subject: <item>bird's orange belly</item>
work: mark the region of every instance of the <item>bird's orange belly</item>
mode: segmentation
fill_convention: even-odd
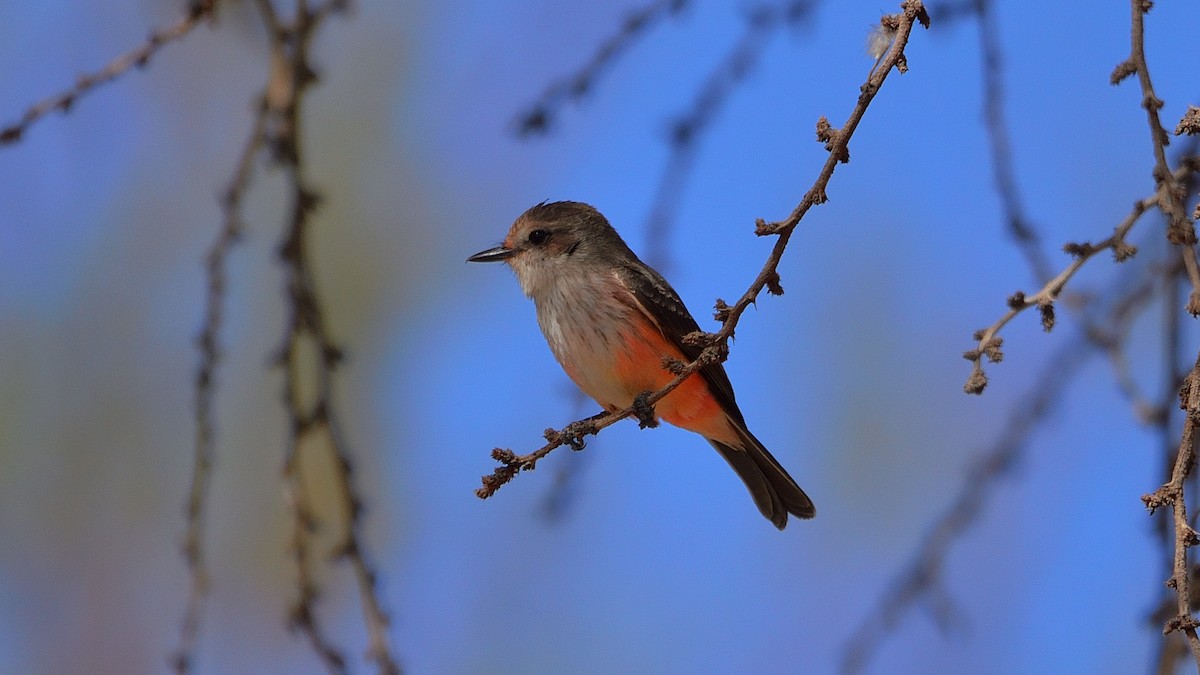
[[[611,402],[618,408],[627,407],[639,393],[657,391],[669,383],[676,377],[665,367],[664,358],[674,358],[685,364],[688,360],[675,345],[667,341],[655,327],[647,322],[637,322],[639,327],[623,346],[612,354],[611,366],[613,375],[624,395],[621,400]],[[654,406],[656,415],[670,424],[719,440],[724,440],[732,431],[723,410],[710,391],[704,378],[698,373],[694,373]]]

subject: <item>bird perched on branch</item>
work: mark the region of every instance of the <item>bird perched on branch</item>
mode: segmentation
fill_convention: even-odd
[[[469,257],[468,262],[506,262],[514,272],[525,294],[534,301],[540,328],[560,365],[579,388],[611,413],[631,407],[641,395],[661,389],[675,378],[668,366],[693,361],[704,348],[684,337],[701,330],[675,291],[662,276],[639,259],[599,211],[584,203],[564,201],[538,204],[515,220],[502,244]],[[701,367],[657,403],[647,420],[659,419],[704,436],[744,481],[761,513],[781,530],[786,526],[789,514],[806,519],[816,515],[812,501],[748,428],[737,405],[730,380],[719,361]]]

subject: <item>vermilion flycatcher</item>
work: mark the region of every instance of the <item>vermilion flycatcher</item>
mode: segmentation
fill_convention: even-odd
[[[511,227],[502,245],[470,256],[470,262],[504,261],[512,268],[525,294],[534,301],[540,327],[560,365],[579,388],[610,412],[628,408],[639,394],[660,389],[676,377],[664,366],[667,358],[685,362],[693,360],[702,349],[683,342],[684,335],[701,330],[679,297],[663,277],[636,256],[602,214],[588,204],[565,201],[535,205],[519,217]],[[703,435],[744,481],[762,514],[780,529],[785,528],[789,513],[805,519],[815,516],[815,506],[784,468],[748,430],[723,365],[714,362],[695,373],[655,405],[655,414],[671,424]]]

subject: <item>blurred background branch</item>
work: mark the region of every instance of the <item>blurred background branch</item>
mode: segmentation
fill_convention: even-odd
[[[182,622],[179,643],[172,663],[177,674],[191,672],[201,627],[204,605],[210,583],[205,546],[210,487],[216,448],[216,424],[214,407],[221,354],[221,329],[224,318],[228,279],[227,262],[229,254],[242,235],[244,227],[241,210],[244,197],[253,177],[253,169],[266,140],[267,107],[264,99],[257,102],[252,129],[236,164],[233,176],[222,198],[223,224],[205,257],[207,284],[204,319],[198,343],[201,361],[195,378],[195,448],[192,475],[186,506],[187,527],[183,550],[189,573],[189,593]]]
[[[387,617],[377,593],[377,573],[367,561],[362,531],[363,499],[353,481],[351,459],[339,426],[338,408],[333,391],[336,372],[343,359],[343,349],[332,340],[313,271],[311,234],[314,214],[322,199],[307,175],[302,106],[307,89],[318,81],[310,60],[310,46],[325,18],[348,7],[345,1],[330,0],[314,5],[298,0],[290,20],[283,18],[270,0],[257,0],[271,39],[271,79],[267,82],[265,98],[268,115],[268,145],[287,178],[290,210],[278,254],[285,270],[285,296],[288,306],[285,336],[278,359],[284,374],[284,400],[290,431],[283,471],[288,501],[294,521],[290,545],[296,569],[296,598],[290,612],[290,624],[305,635],[330,672],[347,672],[346,657],[333,644],[315,607],[321,592],[315,566],[330,560],[346,560],[354,572],[368,634],[367,656],[383,674],[400,672],[389,645]],[[337,494],[335,511],[322,517],[305,483],[304,466],[318,452],[328,453],[329,460],[317,466],[333,469]],[[337,530],[337,541],[331,553],[314,557],[317,530],[331,522]]]
[[[400,672],[389,646],[388,621],[377,593],[375,570],[366,562],[361,530],[362,499],[351,479],[351,461],[337,428],[332,380],[343,353],[330,338],[311,269],[308,233],[319,197],[304,174],[301,105],[305,91],[318,79],[309,62],[309,47],[327,16],[347,10],[347,0],[329,0],[317,4],[298,0],[289,19],[275,7],[275,0],[256,0],[270,44],[270,75],[255,111],[253,126],[222,199],[223,223],[205,258],[207,289],[203,326],[198,341],[201,362],[195,378],[195,454],[186,508],[187,527],[183,549],[189,573],[189,590],[172,667],[179,673],[193,672],[210,578],[205,545],[210,486],[217,442],[214,409],[227,278],[227,256],[243,232],[242,207],[260,151],[269,147],[273,161],[285,170],[291,193],[290,216],[279,254],[287,272],[288,330],[279,360],[284,372],[284,397],[291,433],[284,470],[288,502],[293,511],[292,555],[296,566],[296,599],[288,622],[307,636],[314,651],[332,673],[347,672],[347,660],[325,632],[315,607],[320,587],[314,565],[330,559],[348,560],[357,581],[369,640],[366,652],[382,674]],[[216,17],[217,0],[191,0],[179,22],[152,32],[145,43],[113,60],[97,72],[81,76],[73,87],[29,107],[18,122],[0,130],[0,144],[20,140],[30,126],[54,111],[67,112],[82,96],[138,67],[143,67],[165,46],[185,36],[203,21]],[[301,471],[301,453],[322,450],[332,455],[341,502],[337,512],[326,518],[310,500]],[[326,519],[342,531],[332,556],[319,556],[314,564],[312,536]],[[315,399],[309,402],[301,392],[315,373]],[[302,343],[313,340],[315,352]]]
[[[547,87],[534,103],[528,105],[526,111],[517,116],[514,127],[518,137],[543,136],[553,128],[566,102],[578,102],[595,89],[601,77],[620,57],[648,34],[657,24],[681,14],[688,6],[690,0],[653,0],[640,8],[628,11],[623,18],[619,29],[603,41],[587,63],[570,75],[554,81]]]
[[[189,0],[183,17],[170,26],[153,31],[143,44],[115,58],[98,71],[79,76],[72,87],[29,106],[18,121],[0,129],[0,146],[21,140],[29,128],[43,118],[55,112],[68,113],[78,100],[97,87],[108,83],[121,76],[134,67],[144,68],[163,47],[186,36],[201,23],[214,18],[219,0]]]

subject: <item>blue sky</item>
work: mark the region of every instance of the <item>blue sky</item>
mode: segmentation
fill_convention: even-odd
[[[888,77],[829,187],[830,201],[805,217],[780,267],[786,295],[764,298],[742,318],[727,367],[749,425],[816,501],[819,517],[778,532],[759,516],[743,487],[703,439],[670,427],[643,431],[628,421],[607,429],[580,454],[562,450],[484,503],[472,496],[494,445],[526,452],[541,444],[541,431],[596,411],[576,398],[537,330],[533,310],[506,269],[465,264],[464,257],[496,243],[519,212],[542,199],[578,199],[600,207],[636,251],[647,248],[644,227],[668,153],[667,131],[743,31],[746,3],[698,2],[638,40],[581,103],[565,105],[548,137],[518,140],[511,123],[550,82],[578,69],[636,3],[360,3],[355,13],[327,24],[313,49],[324,81],[309,94],[309,172],[326,197],[313,234],[319,287],[335,334],[350,355],[336,388],[367,506],[367,541],[393,621],[391,640],[412,673],[835,672],[850,633],[875,610],[886,586],[1060,349],[1080,328],[1066,309],[1050,335],[1024,314],[1004,330],[1006,352],[982,398],[963,395],[971,333],[997,319],[1014,289],[1035,290],[1033,276],[1005,233],[982,120],[978,30],[969,19],[916,32],[908,51],[910,73]],[[204,291],[201,257],[221,222],[217,196],[229,178],[267,67],[260,27],[250,8],[237,3],[181,43],[0,151],[0,597],[0,672],[159,672],[172,646],[186,591],[182,507],[191,464],[191,380]],[[923,604],[884,634],[867,672],[1137,672],[1150,663],[1160,630],[1146,619],[1166,579],[1152,526],[1138,498],[1162,482],[1157,440],[1117,389],[1111,366],[1094,356],[1072,381],[1018,464],[944,562],[945,588],[962,619],[943,635]],[[807,191],[826,155],[812,133],[820,115],[841,126],[871,65],[863,44],[886,4],[825,1],[805,22],[776,31],[703,136],[667,242],[666,274],[706,329],[712,300],[741,295],[773,243],[753,236],[754,218],[783,218]],[[264,169],[246,206],[247,237],[232,255],[209,546],[213,588],[199,660],[200,672],[320,672],[319,664],[283,625],[292,574],[285,553],[287,522],[279,473],[286,430],[278,374],[266,365],[283,331],[282,276],[273,254],[284,218],[281,176]],[[1065,267],[1062,242],[1102,239],[1152,187],[1149,135],[1135,82],[1110,86],[1109,71],[1129,53],[1129,8],[1119,3],[1082,9],[1016,1],[995,8],[1018,185],[1052,264]],[[0,124],[175,18],[164,3],[88,4],[48,2],[0,5]],[[1160,2],[1147,18],[1147,55],[1168,127],[1194,102],[1194,6]],[[361,673],[364,640],[348,569],[332,568],[319,609]],[[1154,304],[1131,330],[1129,357],[1141,386],[1160,392],[1162,307]],[[1101,254],[1072,283],[1073,290],[1103,295],[1130,282]],[[580,466],[563,518],[541,515],[559,470]],[[1147,265],[1163,253],[1160,221],[1147,218],[1133,232]],[[1181,352],[1189,363],[1197,332],[1189,326]]]

